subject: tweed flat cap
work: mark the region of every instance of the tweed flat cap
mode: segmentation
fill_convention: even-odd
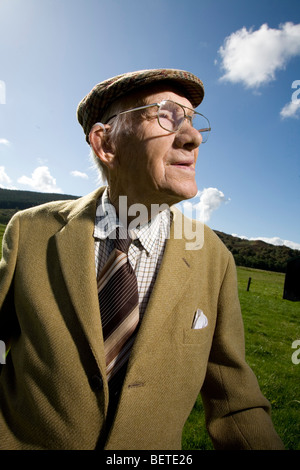
[[[159,82],[166,80],[174,82],[180,85],[184,89],[186,96],[189,100],[194,108],[200,104],[204,96],[204,87],[202,81],[190,72],[174,69],[153,69],[151,70],[143,70],[122,74],[106,80],[96,85],[83,99],[79,104],[77,110],[77,117],[79,122],[83,128],[87,142],[91,128],[96,122],[100,121],[105,111],[111,103],[130,92],[155,82]]]

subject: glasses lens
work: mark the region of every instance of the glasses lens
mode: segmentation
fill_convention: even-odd
[[[199,131],[202,137],[202,143],[204,143],[207,141],[210,131],[210,124],[207,118],[206,117],[200,114],[194,114],[193,121],[193,127]]]
[[[167,101],[162,102],[159,108],[158,113],[158,120],[161,127],[166,130],[170,132],[176,132],[181,126],[185,118],[184,110],[181,106],[174,102],[166,100]],[[207,118],[201,114],[195,113],[194,115],[192,110],[186,109],[186,116],[190,122],[192,122],[193,127],[201,133],[202,137],[202,143],[206,142],[208,138],[210,131],[210,124]],[[193,114],[193,118],[191,119],[191,114]]]
[[[164,129],[170,132],[176,132],[179,128],[181,124],[184,119],[184,112],[182,108],[177,104],[171,101],[164,101],[160,106],[158,112],[158,118],[160,126]]]

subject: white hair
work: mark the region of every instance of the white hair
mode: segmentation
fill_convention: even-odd
[[[92,146],[90,144],[90,150],[89,157],[92,164],[92,168],[96,170],[98,175],[97,180],[97,184],[100,186],[106,185],[108,183],[106,173],[105,167],[102,163],[101,161],[95,153]]]

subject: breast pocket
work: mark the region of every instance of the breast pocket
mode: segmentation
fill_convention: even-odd
[[[192,394],[195,398],[199,394],[205,377],[211,345],[211,334],[208,327],[200,329],[183,329],[183,339],[178,356],[180,359],[182,378],[182,389],[187,390],[187,393]]]
[[[209,334],[209,329],[207,325],[206,327],[199,329],[191,329],[193,328],[185,329],[183,331],[183,343],[186,344],[194,344],[194,345],[198,344],[200,345],[206,343],[209,339],[210,335]]]
[[[209,337],[209,333],[208,320],[206,316],[200,308],[198,308],[195,313],[190,328],[185,328],[183,332],[183,344],[202,344],[207,341]]]

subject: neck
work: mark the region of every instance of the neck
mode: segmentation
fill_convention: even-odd
[[[131,198],[127,195],[120,195],[115,193],[108,187],[108,193],[111,204],[113,205],[115,209],[119,219],[125,227],[129,226],[130,223],[132,229],[133,228],[139,225],[143,225],[152,220],[161,212],[165,210],[170,208],[170,204],[161,200],[157,200],[157,202],[145,202],[141,203]]]

